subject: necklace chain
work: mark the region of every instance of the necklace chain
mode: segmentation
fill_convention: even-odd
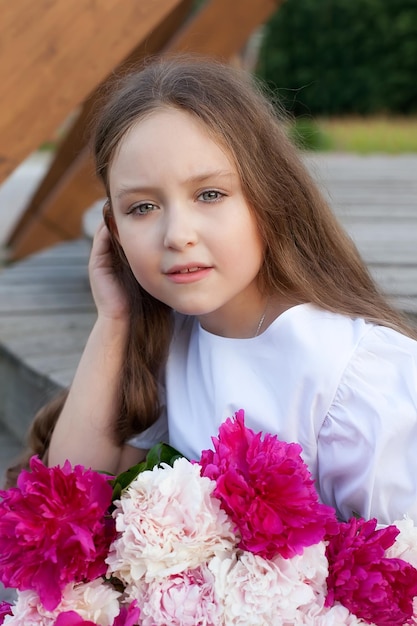
[[[256,331],[254,337],[257,337],[259,334],[264,322],[266,315],[269,303],[269,297],[268,299],[265,308],[258,323]]]

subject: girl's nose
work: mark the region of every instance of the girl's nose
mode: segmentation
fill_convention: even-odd
[[[164,247],[179,250],[189,246],[195,245],[198,239],[195,221],[190,214],[190,212],[180,208],[171,209],[166,211],[164,223]]]

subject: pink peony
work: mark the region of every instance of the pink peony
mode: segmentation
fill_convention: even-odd
[[[0,602],[0,624],[3,624],[6,615],[12,615],[12,605],[7,602],[4,601]]]
[[[203,451],[200,462],[202,474],[217,482],[214,495],[220,499],[223,508],[232,520],[241,536],[241,548],[267,558],[272,558],[278,554],[286,558],[302,553],[304,548],[321,541],[326,533],[336,525],[334,509],[320,503],[309,470],[300,455],[301,448],[298,444],[281,442],[276,436],[257,434],[244,426],[244,413],[242,409],[235,414],[235,418],[226,420],[219,429],[219,438],[213,438],[214,452],[210,450]]]
[[[377,519],[366,520],[353,518],[347,523],[340,523],[338,535],[330,537],[326,552],[329,563],[329,575],[327,579],[328,593],[325,606],[332,606],[337,600],[361,619],[379,626],[394,626],[411,623],[413,612],[413,598],[417,593],[417,569],[400,559],[386,557],[385,552],[394,542],[399,531],[394,525],[375,531]]]
[[[205,565],[194,569],[160,579],[156,578],[152,582],[143,584],[137,588],[138,600],[141,607],[141,626],[152,626],[168,624],[172,626],[217,626],[222,623],[220,606],[214,590],[214,576]]]
[[[108,477],[77,465],[73,469],[68,461],[61,467],[48,468],[34,456],[30,463],[31,471],[22,471],[18,479],[17,487],[1,492],[0,513],[0,579],[5,586],[25,590],[36,590],[46,609],[53,610],[60,602],[63,589],[68,582],[88,581],[104,574],[107,568],[104,561],[115,533],[113,520],[105,515],[113,497]]]

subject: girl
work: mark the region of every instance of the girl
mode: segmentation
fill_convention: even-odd
[[[333,506],[345,520],[355,513],[387,523],[407,513],[417,519],[417,344],[414,333],[381,296],[353,245],[335,219],[286,136],[272,105],[246,75],[216,62],[196,59],[155,59],[141,70],[122,79],[104,106],[97,123],[94,146],[97,169],[107,191],[103,223],[95,234],[90,263],[90,279],[98,316],[51,439],[48,463],[74,462],[115,473],[139,461],[152,444],[169,437],[169,442],[191,459],[200,456],[224,419],[243,407],[248,427],[299,442],[323,502]]]

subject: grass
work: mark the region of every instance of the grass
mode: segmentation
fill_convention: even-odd
[[[304,144],[307,149],[324,150],[331,150],[361,154],[382,153],[390,154],[417,153],[417,116],[409,117],[379,117],[362,118],[358,117],[336,118],[310,120],[306,119],[303,123],[310,122],[310,144],[312,136],[317,145]],[[299,119],[296,126],[300,125]]]

